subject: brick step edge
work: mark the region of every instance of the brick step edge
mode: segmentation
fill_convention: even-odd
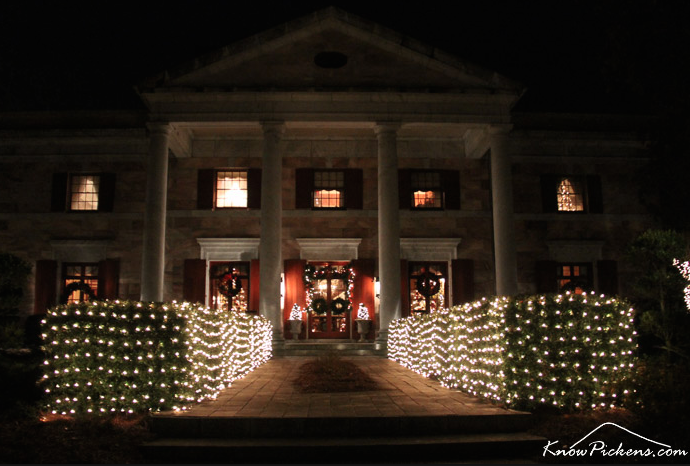
[[[250,417],[210,417],[154,415],[150,419],[151,430],[161,437],[192,438],[235,438],[324,437],[343,436],[354,437],[369,436],[374,437],[389,436],[479,434],[486,433],[523,432],[532,427],[534,419],[530,413],[516,413],[480,415],[404,416],[378,417],[294,417],[272,418]]]
[[[495,459],[537,458],[547,442],[545,438],[523,433],[494,434],[474,434],[400,437],[342,437],[314,438],[224,439],[219,438],[203,439],[172,439],[164,438],[144,443],[141,448],[146,456],[152,459],[180,462],[193,459],[197,462],[263,462],[268,460],[280,462],[297,461],[301,463],[323,462],[353,463],[392,460],[403,462],[413,462],[443,459],[457,461],[464,461],[470,458]]]

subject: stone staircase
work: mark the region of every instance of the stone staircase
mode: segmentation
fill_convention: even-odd
[[[531,417],[528,413],[512,414],[471,415],[360,417],[228,417],[152,416],[151,427],[158,438],[142,446],[148,462],[185,463],[350,463],[487,462],[522,462],[536,460],[546,440],[524,432],[531,426]]]
[[[273,352],[275,357],[296,356],[318,356],[329,352],[333,352],[340,356],[371,356],[386,357],[386,347],[380,343],[370,342],[358,342],[354,340],[288,340],[282,344],[274,346]]]

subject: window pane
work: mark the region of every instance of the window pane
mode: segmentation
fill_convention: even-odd
[[[338,208],[342,207],[342,192],[337,190],[318,190],[314,192],[314,200],[313,207],[318,208]]]
[[[247,171],[220,171],[217,173],[216,186],[216,207],[222,208],[225,207],[232,207],[247,208]]]
[[[581,184],[574,180],[563,178],[558,187],[557,196],[558,211],[584,211],[583,195],[581,187]]]
[[[314,184],[315,190],[313,193],[313,201],[312,206],[315,208],[342,208],[344,205],[344,172],[340,171],[316,171],[314,174]]]
[[[72,175],[70,189],[70,210],[94,211],[98,209],[98,195],[99,191],[100,177],[96,175]]]
[[[442,206],[441,199],[442,195],[440,191],[414,191],[414,208],[441,208]]]

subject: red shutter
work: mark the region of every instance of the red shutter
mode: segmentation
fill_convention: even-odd
[[[558,291],[557,280],[557,270],[558,264],[554,261],[536,261],[536,281],[537,293],[554,293]]]
[[[185,259],[184,263],[183,278],[183,300],[190,302],[205,303],[206,293],[206,261],[202,259]]]
[[[617,262],[612,260],[602,260],[597,262],[598,286],[597,290],[605,295],[614,296],[618,294],[618,279]]]
[[[301,168],[295,170],[295,209],[312,209],[312,195],[314,184],[314,169],[307,169]]]
[[[254,313],[259,314],[259,296],[260,284],[259,280],[260,274],[260,263],[259,259],[255,259],[250,261],[250,288],[249,305],[248,310]]]
[[[306,304],[305,286],[303,281],[304,269],[306,264],[306,260],[292,259],[287,259],[284,264],[285,289],[284,310],[284,320],[288,319],[293,305],[296,304],[303,308]],[[285,338],[290,339],[292,338],[289,325],[285,325]],[[303,332],[300,338],[306,338],[306,321],[302,328]]]
[[[67,201],[68,173],[54,173],[52,181],[51,204],[51,212],[62,212],[66,211]]]
[[[344,172],[345,190],[345,207],[348,209],[362,210],[363,206],[363,173],[361,169],[349,169]]]
[[[410,314],[410,299],[409,280],[409,276],[408,261],[404,259],[401,262],[401,317],[408,317]]]
[[[115,183],[116,177],[115,173],[100,173],[100,180],[98,202],[98,211],[103,212],[113,212],[115,190]]]
[[[442,186],[445,196],[445,209],[452,210],[460,210],[461,206],[460,181],[459,172],[458,170],[443,170],[441,173],[441,180]]]
[[[368,308],[370,319],[374,321],[375,315],[375,286],[374,282],[375,266],[375,261],[372,259],[358,259],[352,261],[353,268],[355,275],[354,287],[352,299],[353,305],[352,318],[353,322],[357,317],[357,312],[359,308],[359,304],[362,303]],[[372,325],[369,335],[366,336],[367,339],[372,339],[375,337],[374,332],[375,325]],[[353,324],[355,329],[356,333],[356,325]]]
[[[451,261],[452,273],[452,305],[460,305],[474,300],[474,262],[470,259],[456,259]]]
[[[201,169],[198,171],[197,198],[197,209],[202,210],[211,210],[214,206],[214,199],[215,181],[216,173],[214,169]]]
[[[34,310],[34,314],[45,314],[47,310],[56,304],[57,268],[57,262],[53,260],[36,260],[34,296],[35,294]]]
[[[102,299],[114,300],[119,298],[119,276],[120,262],[116,259],[107,259],[99,262],[98,271],[98,287],[97,298]]]
[[[399,205],[400,209],[411,209],[412,204],[411,183],[411,169],[401,169],[398,171],[398,175]]]
[[[261,169],[252,168],[247,170],[247,184],[248,190],[247,207],[251,209],[261,209]]]

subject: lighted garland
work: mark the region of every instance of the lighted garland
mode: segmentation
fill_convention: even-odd
[[[264,318],[246,314],[221,312],[186,303],[171,304],[106,301],[61,306],[49,310],[42,324],[45,355],[43,385],[48,397],[47,407],[51,412],[61,414],[122,412],[129,413],[185,408],[188,404],[214,397],[233,381],[271,358],[271,324]]]
[[[390,358],[424,375],[437,377],[444,385],[517,408],[528,409],[545,404],[569,410],[616,405],[629,393],[625,385],[630,382],[635,361],[635,332],[633,326],[633,311],[626,302],[602,296],[565,294],[521,299],[497,298],[493,300],[483,300],[441,312],[396,320],[391,324],[388,345]]]
[[[686,281],[690,282],[690,262],[686,261],[681,263],[678,259],[674,259],[673,265],[676,266],[683,277]],[[684,289],[684,298],[686,307],[690,312],[690,283]]]

